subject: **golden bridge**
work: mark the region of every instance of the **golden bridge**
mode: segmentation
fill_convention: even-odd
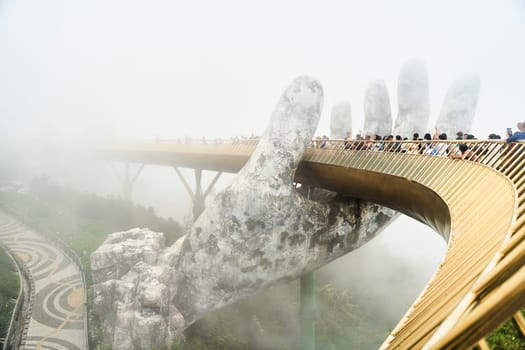
[[[384,343],[381,349],[468,349],[474,347],[489,349],[484,337],[512,316],[525,335],[525,320],[519,309],[525,305],[525,169],[525,144],[507,144],[500,142],[474,141],[439,141],[431,142],[375,143],[365,144],[361,142],[346,144],[340,141],[330,141],[325,148],[308,148],[296,172],[295,181],[377,203],[397,210],[430,226],[448,242],[446,255],[429,283]],[[242,168],[255,148],[255,143],[185,144],[156,143],[113,146],[109,152],[111,159],[146,164],[158,164],[224,172],[237,172]],[[457,150],[458,142],[467,143],[473,156],[469,159],[453,159],[449,155]]]

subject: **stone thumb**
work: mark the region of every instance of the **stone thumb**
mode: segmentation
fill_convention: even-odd
[[[300,76],[293,81],[284,92],[274,110],[270,121],[249,161],[238,175],[247,180],[255,180],[260,183],[264,182],[268,185],[293,181],[293,176],[306,148],[311,141],[317,127],[322,109],[323,91],[321,84],[316,80],[307,76]]]

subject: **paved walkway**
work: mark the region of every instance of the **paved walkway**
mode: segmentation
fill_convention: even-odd
[[[26,265],[34,280],[35,286],[35,295],[31,317],[25,341],[20,349],[29,349],[86,350],[86,338],[84,322],[85,318],[85,309],[83,304],[84,294],[80,272],[75,264],[64,254],[42,236],[21,224],[4,213],[0,211],[0,241],[13,250]]]

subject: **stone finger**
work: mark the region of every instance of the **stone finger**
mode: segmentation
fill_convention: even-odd
[[[331,114],[330,127],[330,139],[344,139],[346,135],[346,131],[352,133],[352,121],[351,106],[350,102],[346,101],[340,101],[333,106]]]
[[[395,123],[394,134],[411,138],[414,132],[421,133],[427,132],[427,126],[430,114],[429,109],[429,82],[427,70],[425,63],[420,60],[413,60],[405,63],[401,68],[398,79],[398,114]]]
[[[379,135],[384,136],[392,133],[392,116],[389,96],[385,81],[381,79],[371,82],[365,93],[364,102],[364,110],[365,118],[363,131],[363,135]]]
[[[270,121],[249,161],[239,173],[238,178],[257,184],[263,183],[267,186],[277,186],[284,183],[292,184],[294,174],[306,148],[312,140],[320,118],[323,98],[323,90],[319,81],[307,76],[302,76],[295,79],[284,92],[274,110]]]
[[[473,74],[469,74],[458,78],[452,83],[448,90],[442,106],[436,126],[440,132],[445,132],[449,138],[454,138],[458,130],[466,133],[470,132],[471,127],[474,117],[480,90],[480,80],[479,76]]]

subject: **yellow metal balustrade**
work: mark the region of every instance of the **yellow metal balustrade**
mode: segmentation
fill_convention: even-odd
[[[433,227],[449,243],[446,256],[431,280],[383,345],[381,349],[468,349],[474,346],[488,349],[484,337],[504,321],[513,317],[525,335],[525,319],[519,310],[525,303],[525,178],[525,144],[507,144],[500,142],[476,141],[461,141],[469,146],[469,156],[464,159],[454,159],[450,156],[458,153],[458,141],[408,142],[354,142],[330,141],[322,148],[314,144],[307,151],[296,173],[296,181],[375,202],[403,212]],[[131,162],[150,163],[231,172],[237,172],[248,159],[255,146],[251,141],[242,143],[121,145],[112,147],[105,152],[111,159]]]

